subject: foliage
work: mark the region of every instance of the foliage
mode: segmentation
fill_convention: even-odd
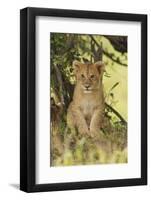
[[[127,36],[113,36],[73,34],[55,33],[51,33],[50,41],[51,51],[51,114],[52,118],[51,127],[51,165],[75,165],[84,164],[107,163],[122,163],[127,162],[127,83]],[[106,105],[104,123],[103,127],[100,131],[100,138],[91,139],[87,137],[82,137],[75,133],[71,133],[66,123],[66,114],[68,106],[72,98],[75,79],[73,74],[72,63],[74,59],[84,62],[94,62],[102,59],[106,66],[106,71],[103,80]]]

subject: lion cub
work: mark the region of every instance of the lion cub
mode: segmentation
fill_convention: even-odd
[[[76,79],[76,83],[73,96],[73,99],[68,108],[67,115],[67,123],[69,127],[71,130],[76,128],[80,134],[86,134],[92,137],[93,137],[99,134],[101,126],[103,116],[104,112],[104,102],[103,89],[102,80],[104,69],[104,64],[100,61],[97,62],[93,64],[85,64],[81,63],[78,61],[74,61],[73,64],[74,71]]]

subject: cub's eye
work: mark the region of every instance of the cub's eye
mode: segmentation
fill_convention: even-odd
[[[90,78],[92,79],[96,76],[93,75],[91,75]]]
[[[81,77],[84,78],[85,78],[84,74],[81,74]]]

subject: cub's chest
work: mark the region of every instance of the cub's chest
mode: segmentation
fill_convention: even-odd
[[[82,100],[80,104],[80,108],[82,112],[84,115],[85,116],[92,116],[95,108],[96,107],[96,103],[92,100]]]

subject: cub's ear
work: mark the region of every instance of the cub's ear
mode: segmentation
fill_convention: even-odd
[[[103,73],[105,70],[105,64],[101,61],[97,61],[94,65],[96,66],[99,72],[99,73]]]
[[[76,60],[72,62],[74,63],[72,64],[74,69],[74,73],[77,73],[79,71],[81,64],[79,61]]]

